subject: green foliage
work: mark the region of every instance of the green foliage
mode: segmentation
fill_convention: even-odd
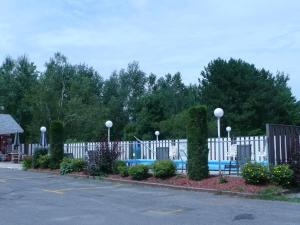
[[[68,173],[75,172],[79,172],[83,171],[86,165],[86,162],[84,160],[80,159],[75,159],[67,158],[65,157],[60,164],[60,174],[63,175],[67,174]]]
[[[40,155],[37,160],[37,163],[38,167],[44,169],[49,168],[50,160],[50,156],[48,155]]]
[[[219,107],[223,108],[226,113],[222,119],[222,127],[221,131],[225,133],[225,126],[229,124],[235,124],[233,135],[256,135],[265,134],[265,122],[279,124],[296,124],[300,122],[299,106],[289,87],[287,86],[288,78],[284,73],[277,73],[275,76],[265,69],[258,69],[253,65],[240,60],[231,59],[227,61],[219,58],[210,62],[201,73],[200,86],[201,101],[207,105],[210,112],[213,112],[214,108]],[[216,121],[212,113],[211,113],[208,121]],[[215,133],[211,133],[213,136]]]
[[[72,169],[75,172],[79,172],[83,171],[86,166],[86,161],[82,159],[71,159]]]
[[[36,148],[34,151],[32,158],[32,167],[35,168],[36,168],[40,167],[39,162],[38,160],[40,156],[47,155],[48,153],[48,149],[46,148]]]
[[[127,166],[123,166],[122,165],[118,166],[118,168],[119,173],[122,177],[126,177],[129,176],[128,169],[128,167]]]
[[[22,164],[22,168],[25,170],[33,168],[32,167],[32,157],[30,156],[25,156],[23,159]]]
[[[118,174],[120,173],[119,168],[120,167],[126,167],[126,165],[125,161],[119,160],[117,160],[113,162],[112,170],[113,174]]]
[[[205,106],[195,106],[189,109],[189,117],[187,122],[188,126],[187,128],[188,150],[188,158],[187,162],[188,170],[188,175],[190,179],[195,180],[200,180],[204,178],[208,177],[208,151],[207,140],[208,136],[207,115],[207,110]]]
[[[138,165],[137,165],[130,167],[128,172],[129,174],[132,178],[132,179],[137,180],[143,180],[147,178],[148,178],[149,174],[148,175],[148,170],[149,170],[148,166],[140,164]]]
[[[220,176],[219,179],[219,183],[222,184],[229,182],[228,181],[226,177],[222,176]]]
[[[64,154],[63,146],[64,144],[64,130],[62,122],[58,121],[53,121],[50,126],[50,168],[54,169],[59,168],[59,165],[63,158]]]
[[[264,184],[268,182],[269,180],[269,174],[267,168],[261,164],[256,162],[254,163],[246,163],[242,169],[242,175],[246,182],[246,183],[251,184],[256,184],[254,185],[260,184]]]
[[[105,137],[106,129],[98,125],[110,118],[114,118],[114,127],[111,131],[111,139],[120,139],[133,140],[134,136],[144,139],[154,139],[153,130],[161,130],[160,138],[186,138],[186,108],[202,103],[208,106],[208,112],[212,112],[215,107],[222,107],[226,112],[222,120],[222,126],[229,124],[235,124],[233,135],[263,134],[266,122],[273,123],[300,124],[300,118],[299,111],[300,105],[292,95],[290,89],[287,85],[288,78],[284,73],[273,74],[263,69],[258,69],[254,66],[243,61],[231,59],[227,61],[220,59],[213,60],[201,73],[200,84],[186,85],[182,82],[182,78],[180,73],[162,75],[146,74],[141,70],[137,62],[128,63],[127,68],[113,72],[109,78],[104,80],[92,67],[86,65],[69,63],[66,57],[60,53],[56,53],[45,64],[45,71],[38,72],[34,63],[24,56],[17,59],[5,58],[0,68],[0,105],[4,107],[4,112],[12,115],[25,129],[21,142],[32,143],[37,142],[40,134],[39,129],[41,124],[49,127],[51,121],[60,120],[64,125],[64,134],[65,140],[89,141],[98,141],[98,137]],[[208,123],[210,136],[215,135],[215,118],[209,113]],[[222,127],[221,131],[225,133],[225,127]]]
[[[294,173],[293,170],[290,169],[289,165],[285,164],[281,164],[283,165],[278,165],[273,167],[270,172],[271,178],[272,183],[283,186],[284,187],[288,187],[292,185]]]
[[[176,171],[176,167],[172,160],[160,160],[159,161],[155,161],[152,168],[153,170],[153,175],[156,177],[164,179],[170,177],[174,176]]]

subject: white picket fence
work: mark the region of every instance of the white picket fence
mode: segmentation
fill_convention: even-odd
[[[124,160],[131,159],[151,159],[155,160],[159,157],[182,160],[187,160],[187,139],[179,139],[177,140],[168,140],[132,142],[126,141],[118,142],[118,148],[120,152],[120,159]],[[219,154],[222,160],[230,160],[231,157],[237,146],[248,146],[251,150],[251,160],[259,162],[266,161],[268,155],[267,140],[266,136],[253,136],[249,137],[238,137],[233,140],[229,138],[220,138],[220,155],[218,151],[218,138],[209,138],[208,143],[209,153],[208,160],[219,160]],[[85,142],[80,143],[70,143],[64,144],[64,153],[72,153],[74,158],[85,158],[88,151],[94,151],[100,144],[100,142]],[[33,154],[35,148],[38,147],[38,144],[29,144],[27,154],[29,155]],[[20,148],[22,153],[25,153],[24,143]]]

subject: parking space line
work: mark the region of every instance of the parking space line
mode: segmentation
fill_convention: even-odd
[[[54,189],[42,189],[42,191],[47,192],[58,194],[62,195],[63,194],[66,192],[74,191],[89,190],[101,189],[112,188],[111,186],[101,186],[96,187],[87,187],[71,188]],[[112,187],[118,187],[123,185],[115,185]]]
[[[4,181],[11,180],[20,180],[35,179],[41,179],[50,178],[54,176],[49,176],[47,177],[0,177],[0,180],[6,180]]]
[[[148,210],[144,211],[147,213],[151,213],[163,215],[172,215],[180,213],[184,211],[184,209],[180,208],[176,208],[178,209],[171,210],[153,209]]]

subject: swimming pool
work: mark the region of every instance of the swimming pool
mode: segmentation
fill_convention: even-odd
[[[150,159],[132,159],[128,160],[125,160],[125,162],[129,165],[136,165],[138,164],[149,165],[153,164],[156,160]],[[210,171],[215,171],[219,170],[219,161],[217,160],[209,160],[208,162],[208,166]],[[176,164],[177,170],[186,170],[186,160],[174,160],[172,161]],[[224,170],[225,165],[229,165],[230,163],[230,161],[228,160],[222,160],[221,163],[221,169]],[[266,166],[267,164],[268,166],[268,161],[262,161],[258,163],[260,163]],[[231,164],[235,165],[237,163],[234,161],[232,161]],[[233,168],[232,170],[234,170]]]

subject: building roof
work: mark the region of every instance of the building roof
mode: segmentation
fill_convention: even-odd
[[[19,133],[23,133],[24,131],[19,124],[15,121],[11,115],[7,114],[0,114],[0,135],[7,134],[13,134],[18,132]]]

